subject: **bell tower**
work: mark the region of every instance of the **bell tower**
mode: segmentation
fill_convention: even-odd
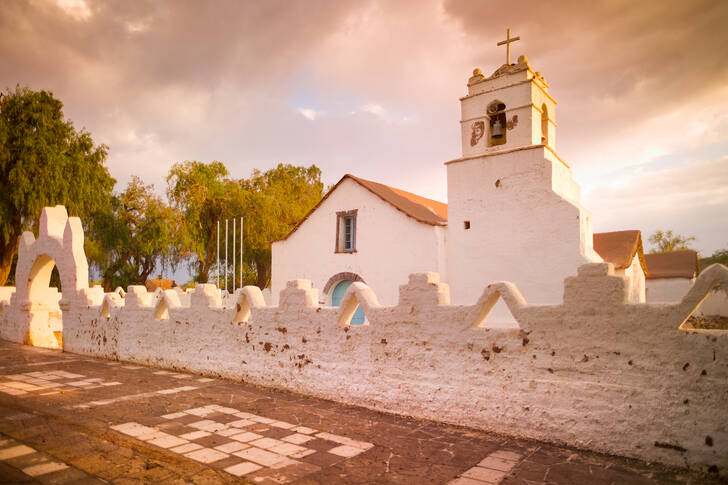
[[[562,301],[564,277],[577,274],[578,265],[602,260],[593,250],[591,214],[581,206],[579,186],[574,182],[569,166],[555,152],[556,103],[543,76],[532,68],[525,55],[519,56],[516,63],[510,63],[510,44],[520,38],[512,38],[509,29],[505,40],[497,44],[506,46],[506,62],[487,77],[477,68],[467,82],[467,94],[461,98],[461,131],[462,157],[446,162],[448,181],[447,278],[454,304],[470,304],[476,301],[487,284],[502,280],[514,282],[529,303],[539,304],[558,303]],[[496,306],[491,317],[498,318]]]
[[[536,145],[543,145],[553,153],[555,149],[555,112],[556,102],[547,91],[549,87],[541,73],[533,71],[526,56],[522,55],[515,64],[505,63],[489,77],[485,77],[480,69],[475,69],[468,81],[468,94],[461,98],[461,116],[462,152],[463,157],[482,155],[515,148]]]

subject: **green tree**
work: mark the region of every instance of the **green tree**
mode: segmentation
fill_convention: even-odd
[[[651,252],[654,253],[663,253],[687,249],[691,249],[688,245],[696,238],[691,236],[687,237],[677,234],[673,234],[672,230],[663,231],[659,230],[649,237],[649,241],[655,246]]]
[[[15,91],[5,90],[0,101],[0,286],[6,282],[21,234],[36,225],[43,207],[61,204],[67,207],[70,214],[79,216],[84,220],[95,211],[107,205],[115,182],[104,165],[108,151],[106,145],[95,145],[90,134],[83,129],[77,131],[70,120],[64,120],[61,101],[54,98],[50,91],[33,91],[24,87],[16,87]]]
[[[167,205],[154,191],[153,185],[145,185],[139,177],[134,176],[122,193],[113,197],[109,210],[96,212],[93,216],[90,231],[91,239],[86,247],[88,256],[101,273],[105,290],[109,291],[118,286],[126,287],[131,284],[144,284],[158,266],[175,266],[180,253],[176,250],[180,244],[179,217],[176,211]]]
[[[240,181],[243,192],[244,229],[244,260],[253,270],[244,271],[244,275],[249,278],[254,275],[256,285],[263,289],[270,283],[271,271],[271,243],[286,236],[323,197],[323,186],[320,169],[313,165],[307,168],[280,163],[276,168],[264,172],[254,171],[250,179]]]
[[[167,176],[167,195],[171,203],[182,215],[182,233],[185,238],[184,245],[193,258],[191,263],[195,281],[202,283],[206,283],[217,256],[217,221],[241,215],[239,207],[241,198],[239,184],[228,178],[228,171],[223,163],[216,161],[207,164],[197,161],[185,161],[173,165]]]
[[[701,271],[711,265],[715,263],[719,263],[728,266],[728,249],[717,249],[711,256],[699,259],[699,267]]]

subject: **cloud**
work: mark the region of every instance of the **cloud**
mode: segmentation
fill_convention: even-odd
[[[700,172],[690,167],[728,156],[728,90],[724,81],[728,76],[728,31],[721,24],[728,15],[728,2],[697,0],[690,2],[589,2],[545,0],[537,3],[513,0],[505,10],[499,3],[464,0],[340,0],[242,2],[81,0],[58,4],[50,0],[0,3],[0,89],[18,84],[51,91],[64,102],[64,114],[111,148],[107,165],[122,186],[133,173],[162,190],[166,173],[173,162],[190,159],[224,161],[235,176],[247,176],[254,168],[267,169],[281,162],[319,165],[328,184],[349,172],[441,200],[447,199],[444,162],[460,156],[459,100],[474,66],[493,73],[504,61],[504,49],[496,46],[508,26],[523,39],[513,44],[513,57],[526,52],[534,68],[546,75],[556,100],[557,152],[570,164],[598,227],[648,229],[657,216],[664,227],[678,230],[691,219],[720,218],[710,197],[701,197],[683,183],[636,201],[631,194],[655,176],[689,178]],[[675,207],[675,200],[687,201],[692,211],[688,217]]]
[[[305,118],[311,121],[315,121],[319,116],[323,114],[323,112],[310,108],[298,108],[297,111],[298,112]]]
[[[708,256],[714,249],[728,247],[728,233],[725,229],[728,225],[728,190],[728,155],[714,160],[689,163],[677,167],[636,174],[617,187],[602,186],[594,190],[585,197],[585,202],[594,212],[603,216],[595,220],[595,231],[606,231],[624,229],[642,229],[644,240],[657,230],[672,230],[679,234],[697,236],[696,247]]]

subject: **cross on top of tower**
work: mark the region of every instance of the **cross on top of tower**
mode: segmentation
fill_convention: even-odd
[[[511,29],[507,27],[507,34],[506,39],[497,43],[497,46],[506,45],[506,64],[510,66],[510,43],[520,40],[520,36],[518,36],[511,38]]]

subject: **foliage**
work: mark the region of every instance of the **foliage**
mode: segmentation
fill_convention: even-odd
[[[175,266],[179,252],[175,251],[179,244],[179,218],[176,211],[165,204],[163,200],[155,194],[152,185],[144,185],[141,179],[135,175],[121,194],[114,196],[109,209],[94,214],[90,230],[91,238],[86,245],[86,251],[88,256],[101,272],[105,290],[109,291],[118,286],[126,287],[131,284],[144,284],[152,274],[158,264]]]
[[[172,165],[167,178],[167,195],[171,203],[182,215],[182,232],[185,238],[184,246],[193,257],[192,268],[195,273],[194,280],[203,284],[208,281],[210,271],[216,259],[217,233],[217,221],[232,217],[240,213],[239,205],[240,197],[239,185],[228,178],[228,171],[223,163],[215,161],[208,164],[197,161],[186,161]]]
[[[245,230],[244,239],[244,261],[254,270],[246,272],[248,277],[255,275],[255,284],[262,289],[269,285],[271,273],[271,243],[286,236],[323,197],[323,186],[320,169],[313,165],[307,168],[280,163],[276,168],[264,172],[254,171],[250,179],[240,181],[244,196]]]
[[[91,214],[107,205],[115,181],[110,175],[104,164],[107,154],[107,146],[95,145],[89,133],[84,130],[76,131],[71,120],[64,120],[61,101],[54,98],[51,92],[43,91],[32,91],[27,88],[16,87],[14,91],[7,90],[0,101],[0,286],[6,282],[22,231],[36,226],[43,207],[61,204],[66,206],[70,214],[80,216],[84,221]]]
[[[714,252],[711,256],[699,259],[699,267],[701,271],[711,265],[717,263],[722,264],[728,266],[728,249],[719,249]]]
[[[696,238],[691,236],[687,237],[677,234],[673,234],[672,230],[663,231],[659,230],[649,237],[649,241],[656,247],[650,252],[655,253],[662,253],[688,249],[692,249],[688,246]]]

